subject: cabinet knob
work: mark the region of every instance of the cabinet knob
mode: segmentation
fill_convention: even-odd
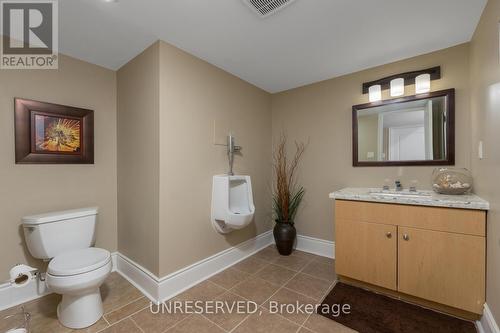
[[[392,238],[392,233],[391,232],[387,232],[386,235],[387,238]]]
[[[403,237],[403,238],[405,241],[409,241],[410,238],[408,234],[404,234]]]

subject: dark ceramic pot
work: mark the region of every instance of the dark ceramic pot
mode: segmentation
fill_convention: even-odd
[[[273,230],[273,234],[278,251],[281,255],[287,256],[291,254],[292,252],[296,237],[296,230],[293,223],[288,223],[276,221],[276,224]]]

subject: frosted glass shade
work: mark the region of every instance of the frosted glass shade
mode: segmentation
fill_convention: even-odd
[[[402,78],[398,78],[390,81],[390,95],[393,97],[401,96],[404,95],[404,79]]]
[[[430,74],[421,74],[415,78],[415,84],[416,94],[420,94],[430,92],[431,85]]]
[[[372,102],[376,102],[381,100],[382,99],[381,86],[382,85],[374,85],[369,87],[369,101]]]

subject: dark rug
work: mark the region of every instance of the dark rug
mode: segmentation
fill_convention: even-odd
[[[322,303],[322,307],[318,308],[318,313],[343,325],[363,333],[477,333],[473,322],[463,320],[414,305],[342,283],[337,283]],[[333,305],[350,304],[350,314],[342,313],[342,311],[330,311],[324,314],[321,308],[327,304],[331,310]]]

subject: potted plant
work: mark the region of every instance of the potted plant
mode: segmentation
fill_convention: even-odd
[[[273,188],[273,208],[276,225],[273,230],[276,245],[278,250],[281,255],[291,255],[296,237],[296,230],[294,226],[294,220],[299,207],[305,193],[304,188],[296,184],[295,173],[296,169],[305,149],[304,143],[295,142],[295,154],[292,160],[288,162],[286,151],[286,136],[282,135],[273,156],[274,164],[275,182]]]

